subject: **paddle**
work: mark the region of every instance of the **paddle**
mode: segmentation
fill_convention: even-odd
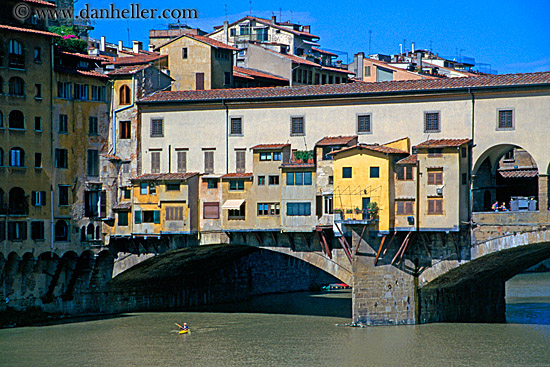
[[[184,328],[184,327],[177,323],[174,324],[177,325],[179,328],[183,330]]]

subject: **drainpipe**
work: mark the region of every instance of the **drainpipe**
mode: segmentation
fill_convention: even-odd
[[[116,156],[116,140],[117,142],[116,133],[116,115],[117,113],[134,107],[135,105],[135,74],[133,74],[132,77],[132,87],[131,91],[132,101],[131,105],[119,108],[120,109],[113,110],[112,115],[112,135],[113,139],[112,154]],[[115,94],[114,86],[115,84],[113,81],[112,93],[111,98],[114,104],[114,99],[113,97]],[[120,100],[120,95],[119,98]]]
[[[416,226],[416,232],[418,233],[420,230],[420,163],[418,159],[418,155],[417,154],[416,169],[416,222],[415,220]]]
[[[226,147],[226,173],[229,173],[229,152],[228,154],[229,148],[229,143],[228,145],[229,137],[229,112],[228,107],[224,99],[222,99],[222,103],[225,108],[226,122],[226,135],[225,133]]]
[[[51,245],[50,243],[51,256],[53,259],[54,243],[54,187],[56,182],[55,159],[54,136],[53,137],[54,122],[54,104],[53,97],[54,89],[53,85],[54,81],[54,42],[52,38],[50,47],[51,59],[50,82],[50,146],[51,144],[50,150],[51,158],[50,162],[51,166],[50,203],[50,235]]]

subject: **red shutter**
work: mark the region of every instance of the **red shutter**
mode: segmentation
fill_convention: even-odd
[[[204,73],[196,73],[196,90],[204,90]]]
[[[206,219],[219,219],[219,203],[217,202],[206,202],[204,203],[203,204],[203,218]]]

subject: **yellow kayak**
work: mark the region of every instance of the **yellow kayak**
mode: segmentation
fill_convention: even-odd
[[[179,334],[185,334],[189,332],[188,328],[187,330],[181,330],[180,329]]]

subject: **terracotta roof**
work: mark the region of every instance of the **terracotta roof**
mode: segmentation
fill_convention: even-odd
[[[296,35],[304,36],[314,38],[320,38],[314,35],[307,32],[300,31],[296,31],[272,22],[271,20],[251,16],[247,16],[234,22],[229,24],[229,28],[230,27],[241,22],[245,20],[254,20],[260,23],[271,26],[275,28],[283,30]],[[224,28],[222,26],[215,26],[215,31],[210,33],[209,35],[217,32]],[[285,24],[284,22],[280,24]],[[286,23],[289,24],[291,23]]]
[[[250,76],[277,80],[288,82],[288,79],[287,79],[269,74],[259,71],[251,69],[239,67],[234,66],[233,69],[234,74],[235,72],[243,74]]]
[[[355,73],[349,70],[345,69],[338,68],[334,67],[322,66],[321,67],[322,70],[326,70],[336,72],[347,74],[350,74],[355,75]]]
[[[103,62],[103,64],[124,65],[133,65],[144,64],[152,62],[168,56],[164,55],[156,54],[158,55],[144,55],[125,57],[119,57],[111,58],[111,60]]]
[[[58,7],[54,4],[46,1],[40,0],[23,0],[24,2],[31,3],[39,5],[54,7]]]
[[[346,145],[351,141],[355,139],[357,139],[357,135],[353,135],[355,136],[331,136],[325,137],[316,143],[316,146],[321,146],[340,145]]]
[[[69,67],[59,66],[59,65],[54,67],[54,71],[57,72],[71,74],[86,76],[100,78],[108,78],[108,76],[104,74],[91,70],[83,70],[75,68]]]
[[[150,174],[144,174],[134,178],[132,178],[132,181],[157,181],[180,180],[186,180],[200,173],[196,172],[190,172],[188,173],[164,173],[154,174],[148,173]]]
[[[141,100],[141,103],[153,102],[187,102],[204,101],[253,100],[284,99],[300,97],[314,98],[319,97],[331,97],[351,95],[392,94],[447,90],[445,91],[459,90],[466,92],[469,88],[476,89],[504,87],[537,86],[550,86],[550,72],[534,72],[536,73],[493,75],[487,75],[464,78],[448,78],[413,80],[378,82],[347,83],[341,84],[315,85],[287,87],[242,88],[238,89],[217,89],[198,91],[170,91],[158,92]]]
[[[321,68],[321,65],[311,61],[307,60],[304,58],[293,55],[287,54],[283,54],[279,52],[263,47],[261,47],[265,50],[272,53],[280,56],[281,57],[289,59],[293,62],[299,64],[307,65]]]
[[[58,34],[46,31],[39,30],[28,28],[12,27],[14,26],[2,25],[0,23],[0,30],[8,30],[20,32],[31,33],[36,34],[53,37],[60,37]]]
[[[218,41],[212,38],[204,36],[189,34],[182,34],[175,38],[169,40],[161,44],[154,49],[157,50],[171,43],[184,37],[188,37],[207,44],[211,46],[216,48],[229,50],[234,51],[238,51],[238,49],[227,44]]]
[[[64,51],[60,51],[61,56],[62,55],[75,57],[83,59],[91,60],[96,61],[105,61],[108,59],[107,58],[99,56],[95,56],[86,54],[74,53]]]
[[[253,173],[228,173],[220,177],[223,179],[228,178],[251,178],[253,177]]]
[[[416,164],[417,160],[417,156],[416,154],[412,154],[396,162],[396,164]]]
[[[435,148],[454,147],[458,147],[462,145],[471,141],[470,139],[431,139],[429,140],[421,143],[415,146],[415,148]]]
[[[334,155],[335,154],[353,149],[360,149],[358,150],[364,149],[378,152],[386,154],[410,154],[403,150],[376,144],[357,144],[352,146],[343,148],[339,150],[334,151],[328,154]]]
[[[233,77],[236,77],[246,79],[254,80],[254,78],[248,75],[241,73],[237,71],[233,70]]]
[[[108,154],[100,154],[100,156],[104,157],[110,160],[122,161],[123,160],[119,157],[114,155]]]
[[[280,166],[282,168],[315,168],[315,163],[303,163],[291,162],[289,163],[285,163]]]
[[[122,202],[124,203],[119,203],[112,207],[114,208],[111,209],[116,210],[130,210],[131,208],[131,202]]]
[[[254,150],[265,150],[282,149],[288,146],[290,146],[290,144],[286,143],[284,144],[261,144],[254,146],[249,149]]]
[[[538,170],[528,169],[515,169],[513,170],[499,170],[499,174],[504,178],[530,178],[537,177],[538,175]]]
[[[140,65],[124,66],[108,73],[109,76],[124,75],[131,75],[135,74],[140,71],[148,68],[154,66],[150,64],[146,64],[144,65]]]
[[[316,51],[320,53],[328,55],[337,57],[337,54],[335,54],[331,52],[323,50],[318,48],[312,47],[311,49],[314,51]]]

